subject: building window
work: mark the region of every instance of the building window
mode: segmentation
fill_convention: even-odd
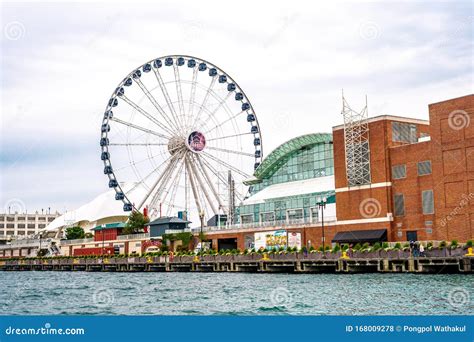
[[[17,217],[17,220],[20,221],[24,221],[25,219],[25,217]]]
[[[35,221],[35,217],[28,217],[28,221]]]
[[[418,176],[420,176],[427,175],[432,173],[431,162],[432,161],[428,160],[426,161],[418,162]]]
[[[41,221],[46,221],[46,217],[38,217],[38,220]]]
[[[11,221],[9,222],[14,221],[14,217],[12,216],[8,216],[7,219],[7,221]]]
[[[18,223],[17,228],[25,228],[25,224],[19,224]]]
[[[14,228],[14,224],[7,224],[7,228]]]
[[[310,208],[311,223],[312,222],[318,222],[319,218],[318,219],[319,215],[318,207],[314,207]]]
[[[414,124],[405,123],[401,122],[392,122],[392,141],[394,142],[398,142],[413,143],[417,142],[417,126]]]
[[[401,179],[406,178],[406,165],[404,164],[402,165],[397,165],[392,167],[392,178],[395,179]]]
[[[260,214],[260,222],[274,222],[275,220],[275,213],[273,212],[265,212]]]
[[[17,235],[25,235],[25,232],[23,231],[19,231],[18,230]]]
[[[431,190],[425,190],[427,191],[422,191],[422,203],[423,213],[424,215],[433,214],[434,212],[434,206],[433,191]]]
[[[31,229],[29,228],[35,228],[35,224],[29,224],[28,223],[27,228]]]
[[[394,197],[394,206],[395,216],[403,216],[405,215],[404,196],[403,194],[395,194]]]
[[[249,214],[245,215],[241,215],[241,222],[242,224],[246,224],[253,223],[253,216],[252,214]]]
[[[48,220],[48,222],[52,222],[55,218],[53,217],[49,217]]]
[[[0,228],[5,228],[5,226],[2,222],[2,224],[0,224]]]
[[[287,220],[289,223],[297,221],[301,221],[303,218],[303,209],[289,209],[291,210],[287,210]]]
[[[39,224],[38,226],[41,230],[41,228],[45,228],[46,225],[44,224]]]

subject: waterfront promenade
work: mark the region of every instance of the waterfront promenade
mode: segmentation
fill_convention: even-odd
[[[432,256],[413,258],[409,253],[402,251],[392,251],[379,254],[375,256],[368,253],[355,253],[352,257],[339,253],[313,253],[259,254],[216,255],[196,256],[189,255],[183,256],[164,255],[160,256],[126,257],[94,257],[80,258],[70,257],[18,259],[6,259],[0,261],[0,271],[76,271],[99,272],[250,272],[273,273],[339,273],[343,274],[358,273],[455,273],[472,274],[474,270],[474,256],[458,253],[458,255]]]

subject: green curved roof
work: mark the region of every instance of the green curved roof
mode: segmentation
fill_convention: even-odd
[[[267,156],[256,170],[254,176],[261,180],[272,175],[287,159],[289,155],[305,146],[323,143],[332,143],[332,133],[314,133],[312,134],[303,135],[290,140],[284,143],[275,149]]]

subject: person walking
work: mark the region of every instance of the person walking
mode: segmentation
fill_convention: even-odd
[[[425,255],[424,250],[424,246],[421,242],[419,249],[419,253],[420,257],[424,257]]]

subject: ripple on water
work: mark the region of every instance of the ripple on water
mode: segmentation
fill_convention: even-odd
[[[0,294],[0,314],[29,315],[53,314],[70,315],[212,315],[360,315],[368,314],[385,315],[401,315],[406,314],[421,315],[460,314],[474,311],[474,289],[472,285],[474,275],[423,275],[401,274],[357,274],[353,275],[309,274],[300,275],[225,273],[202,274],[184,273],[124,273],[40,272],[10,272],[2,274],[2,290]],[[471,300],[460,308],[449,304],[448,296],[451,290],[458,288],[466,290]],[[98,288],[108,289],[113,294],[110,302],[94,305],[93,294]],[[275,288],[287,295],[284,305],[276,305],[272,299],[272,292]]]

